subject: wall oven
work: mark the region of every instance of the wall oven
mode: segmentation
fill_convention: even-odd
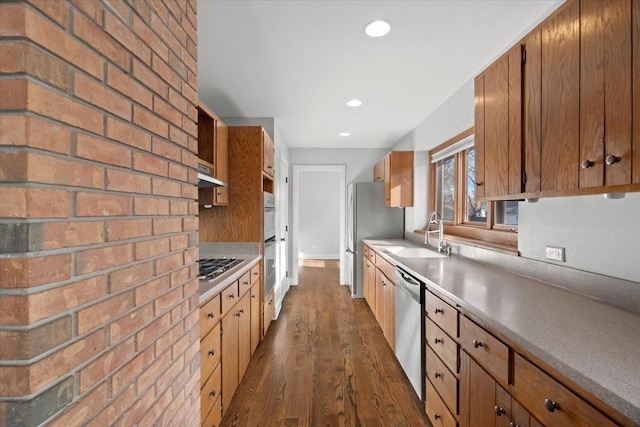
[[[277,251],[276,238],[276,212],[274,195],[264,191],[264,230],[264,252],[263,256],[264,270],[264,292],[263,297],[265,301],[270,292],[274,289],[276,281],[276,255]]]

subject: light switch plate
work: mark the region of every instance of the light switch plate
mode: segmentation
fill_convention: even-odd
[[[545,257],[546,259],[558,261],[565,262],[565,248],[561,247],[546,246],[545,251]]]

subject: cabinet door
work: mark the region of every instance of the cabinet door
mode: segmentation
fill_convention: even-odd
[[[231,401],[239,382],[238,374],[239,370],[238,355],[239,332],[238,327],[238,317],[237,308],[234,308],[225,315],[222,319],[222,338],[221,345],[222,388],[222,400],[223,410],[226,411]]]
[[[461,352],[460,397],[460,425],[469,427],[478,426],[509,426],[511,419],[511,396],[495,382],[493,378],[465,352]]]
[[[524,183],[523,192],[528,193],[536,193],[540,191],[541,145],[541,95],[541,65],[542,61],[541,42],[541,30],[537,29],[531,33],[527,37],[523,42],[525,61],[522,78],[523,86],[522,101],[523,111],[522,115],[523,137],[522,150],[524,170]]]
[[[263,169],[266,174],[273,178],[274,174],[274,160],[275,155],[274,148],[274,144],[267,132],[263,130]]]
[[[375,284],[376,282],[375,291],[376,295],[375,300],[375,316],[381,328],[384,328],[384,289],[386,285],[385,277],[379,269],[375,268]]]
[[[238,317],[238,381],[241,381],[243,377],[250,360],[251,354],[251,320],[250,316],[251,312],[251,301],[250,294],[246,293],[241,299],[237,307],[239,316]]]
[[[260,287],[259,282],[253,285],[250,292],[251,304],[251,311],[250,315],[251,327],[250,339],[251,343],[251,355],[253,355],[259,343],[261,338],[260,327],[261,320]]]
[[[388,343],[392,349],[395,349],[395,297],[396,287],[394,283],[389,280],[386,280],[386,286],[384,286],[384,315],[383,315],[385,323],[384,332]]]
[[[579,18],[579,0],[570,0],[562,6],[560,11],[542,25],[542,135],[541,158],[541,191],[569,190],[578,188],[579,162],[579,83],[580,79],[579,42],[580,25]]]
[[[413,151],[392,151],[385,156],[384,161],[385,206],[390,207],[413,207],[413,175],[414,167],[413,163],[414,155]]]
[[[265,335],[270,325],[275,314],[274,293],[273,290],[267,299],[265,303],[263,314],[263,336]]]
[[[633,89],[633,127],[632,131],[633,137],[632,147],[633,153],[633,177],[632,179],[633,183],[640,183],[640,31],[632,31],[632,39]],[[640,28],[640,0],[633,0],[632,5],[632,28],[636,29]]]
[[[485,198],[485,187],[484,185],[485,179],[485,103],[484,74],[477,76],[474,83],[475,105],[475,134],[474,138],[475,158],[475,199]]]
[[[632,61],[631,1],[581,0],[580,21],[581,28],[580,45],[580,159],[582,166],[580,173],[580,187],[593,187],[607,185],[619,185],[631,183],[632,146],[631,148],[632,116]],[[610,164],[606,163],[607,155],[620,160]]]
[[[379,161],[374,165],[374,177],[373,181],[376,182],[384,182],[385,176],[385,159],[383,159]]]
[[[229,202],[229,196],[228,187],[218,187],[214,189],[214,197],[213,204],[216,206],[227,206]]]
[[[228,172],[228,138],[229,140],[228,128],[226,124],[220,120],[216,120],[215,151],[215,174],[216,178],[228,184],[229,175]],[[228,191],[228,187],[218,187],[213,189],[214,198],[212,203],[216,206],[227,206],[229,202]]]

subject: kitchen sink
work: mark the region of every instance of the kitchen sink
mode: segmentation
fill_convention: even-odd
[[[426,248],[418,247],[391,246],[390,246],[383,248],[383,251],[397,256],[403,258],[444,258],[447,256],[437,252]]]

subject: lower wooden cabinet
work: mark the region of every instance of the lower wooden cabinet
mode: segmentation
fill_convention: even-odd
[[[214,409],[220,400],[221,392],[221,367],[219,364],[205,383],[201,390],[201,417],[207,414],[203,421],[205,421],[209,416],[208,412],[209,408]]]
[[[364,271],[363,274],[363,287],[364,295],[365,299],[374,314],[375,313],[376,299],[375,266],[373,262],[366,256],[365,256],[363,260]]]
[[[273,290],[268,297],[264,304],[263,321],[263,336],[265,335],[272,321],[275,314],[275,298],[274,300],[275,293]]]
[[[426,401],[425,406],[426,412],[430,420],[434,427],[454,427],[458,426],[456,418],[452,415],[432,384],[428,380],[426,383]],[[484,426],[484,424],[477,423],[476,426]]]
[[[261,331],[260,327],[261,323],[261,297],[259,279],[257,283],[255,282],[250,291],[250,299],[251,297],[250,306],[250,320],[251,324],[250,331],[251,355],[252,357],[261,339]]]
[[[239,338],[239,327],[238,314],[232,310],[222,318],[222,341],[221,345],[222,357],[222,402],[223,412],[227,409],[230,403],[239,383],[239,360],[238,356]]]
[[[211,410],[205,418],[200,420],[203,427],[219,427],[221,423],[222,417],[222,399],[218,398],[214,404]],[[201,408],[202,413],[204,413],[205,407]]]

